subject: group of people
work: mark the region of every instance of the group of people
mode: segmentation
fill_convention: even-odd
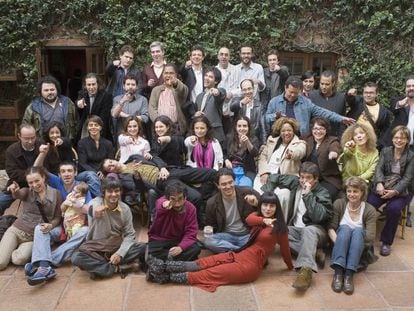
[[[4,212],[15,198],[22,201],[22,214],[8,229],[0,242],[0,270],[10,263],[24,265],[28,283],[34,286],[57,276],[54,268],[69,260],[81,269],[87,271],[93,279],[144,269],[148,280],[160,283],[173,282],[191,284],[213,292],[219,285],[255,281],[278,243],[287,268],[299,271],[292,287],[304,291],[311,285],[313,273],[325,264],[325,250],[332,244],[331,266],[334,271],[332,289],[336,292],[354,293],[353,274],[375,260],[374,250],[377,210],[384,204],[385,225],[381,233],[380,255],[389,256],[402,211],[411,202],[414,171],[413,153],[414,107],[414,75],[406,78],[405,95],[391,101],[390,110],[377,102],[378,88],[374,82],[367,82],[360,97],[353,88],[345,94],[336,90],[336,75],[328,70],[321,73],[319,89],[314,89],[316,74],[306,71],[301,78],[290,76],[287,68],[280,65],[277,50],[268,51],[268,69],[253,61],[253,47],[245,45],[240,48],[240,65],[231,65],[229,48],[219,48],[217,67],[203,67],[204,51],[200,46],[193,47],[188,61],[179,68],[166,62],[164,46],[160,41],[150,44],[152,62],[139,71],[133,64],[135,53],[131,46],[121,47],[118,59],[109,63],[107,69],[109,81],[106,91],[96,74],[88,72],[76,103],[61,94],[58,81],[50,76],[43,77],[38,84],[39,95],[28,105],[18,132],[18,141],[6,149],[6,170],[10,179],[4,192],[0,193],[0,214]],[[136,242],[130,200],[146,200],[150,210],[150,225],[147,244]],[[202,247],[215,254],[198,259]],[[204,241],[197,240],[198,230],[204,228]]]

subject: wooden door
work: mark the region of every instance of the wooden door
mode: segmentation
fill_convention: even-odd
[[[42,48],[38,47],[40,48],[36,48],[36,64],[38,72],[38,79],[48,74],[49,72],[49,56],[46,49]]]
[[[87,73],[93,72],[94,73],[101,78],[102,81],[104,81],[105,71],[105,59],[104,48],[88,47],[85,49],[86,55],[86,69]]]

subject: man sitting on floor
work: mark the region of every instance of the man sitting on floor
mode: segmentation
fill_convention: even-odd
[[[200,252],[200,248],[197,244],[197,233],[198,227],[196,209],[192,203],[186,200],[186,194],[185,185],[179,181],[175,180],[169,183],[166,187],[164,196],[157,200],[156,205],[156,212],[154,221],[148,233],[149,239],[148,247],[150,255],[165,260],[170,260],[191,261],[197,259]]]

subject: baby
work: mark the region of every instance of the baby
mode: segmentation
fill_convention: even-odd
[[[72,192],[68,194],[66,200],[62,203],[61,208],[63,219],[64,217],[63,223],[66,234],[68,239],[72,237],[80,228],[86,224],[85,220],[85,216],[82,212],[81,209],[85,202],[86,194],[88,190],[88,185],[84,182],[80,182],[74,187]]]

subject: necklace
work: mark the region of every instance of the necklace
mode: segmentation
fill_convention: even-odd
[[[353,209],[352,209],[350,205],[348,206],[348,210],[351,212],[356,212],[360,210],[361,206],[361,203],[359,206]]]

